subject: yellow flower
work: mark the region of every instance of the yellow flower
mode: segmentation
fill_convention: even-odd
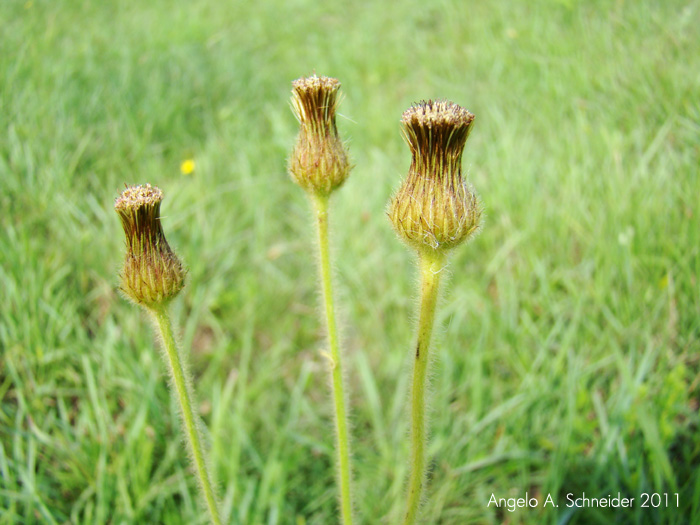
[[[195,169],[195,163],[193,159],[185,159],[181,164],[180,169],[182,174],[185,175],[190,175],[194,173]]]

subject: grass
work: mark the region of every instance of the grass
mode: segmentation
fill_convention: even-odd
[[[465,166],[488,215],[482,235],[455,254],[439,312],[432,383],[431,470],[425,513],[429,523],[691,523],[700,520],[700,392],[700,224],[697,207],[700,190],[700,49],[696,36],[699,2],[422,2],[407,0],[386,6],[309,2],[111,2],[12,0],[0,4],[0,224],[0,523],[205,523],[205,513],[184,457],[175,409],[147,320],[116,294],[116,274],[123,252],[121,228],[111,205],[125,183],[151,182],[165,190],[164,219],[168,238],[189,267],[189,283],[172,309],[191,360],[224,510],[232,524],[327,524],[337,520],[331,405],[326,388],[309,212],[304,195],[286,176],[285,161],[297,127],[288,105],[290,80],[312,72],[339,77],[344,88],[340,134],[350,138],[355,167],[345,187],[333,196],[333,238],[352,414],[357,515],[361,523],[397,523],[402,513],[407,452],[407,392],[416,308],[414,262],[394,235],[383,210],[411,160],[397,129],[401,112],[420,98],[445,97],[463,105],[477,116],[465,154]],[[619,492],[638,501],[643,492],[679,493],[680,508],[566,509],[566,493],[595,497]],[[540,498],[539,508],[510,511],[487,506],[490,497],[525,497]],[[194,175],[180,175],[179,164],[189,157],[197,162]],[[560,506],[541,508],[548,493]]]

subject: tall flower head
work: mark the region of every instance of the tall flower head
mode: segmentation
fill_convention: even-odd
[[[481,209],[478,198],[463,179],[461,163],[463,151],[474,117],[470,112],[451,102],[445,101],[424,101],[404,111],[401,122],[403,135],[411,151],[412,159],[407,178],[392,199],[389,206],[388,213],[396,231],[406,243],[420,251],[444,252],[465,241],[478,230],[481,217]]]
[[[327,196],[345,181],[351,168],[345,146],[339,136],[336,125],[336,111],[339,101],[340,82],[335,78],[313,76],[292,81],[292,108],[301,125],[296,144],[288,163],[288,168],[293,180],[308,192]]]
[[[150,308],[165,304],[177,295],[184,285],[186,271],[181,263],[168,244],[163,231],[160,216],[160,207],[164,193],[158,188],[147,185],[127,187],[115,201],[115,209],[121,220],[126,237],[127,252],[121,275],[121,288],[125,295],[138,304]]]

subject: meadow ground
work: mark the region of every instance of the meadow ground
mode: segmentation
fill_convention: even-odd
[[[123,255],[123,234],[112,203],[125,184],[151,182],[164,190],[163,219],[168,238],[189,267],[188,284],[171,309],[193,372],[223,506],[231,524],[326,524],[336,522],[331,420],[318,302],[311,213],[303,192],[290,181],[284,166],[298,127],[289,108],[290,80],[314,72],[340,78],[345,94],[338,125],[349,142],[355,169],[332,203],[332,240],[352,417],[357,523],[397,523],[402,515],[407,449],[406,403],[416,308],[414,259],[392,232],[384,208],[411,160],[397,126],[402,111],[421,98],[448,98],[470,109],[477,117],[463,166],[486,208],[482,235],[454,252],[441,304],[432,378],[431,470],[425,524],[700,523],[700,375],[700,45],[697,35],[699,1],[391,2],[184,2],[8,0],[0,3],[0,519],[0,523],[204,523],[206,518],[190,475],[154,335],[145,316],[118,295],[116,274]],[[633,508],[567,509],[567,494],[592,496],[635,497]],[[513,511],[488,504],[490,498],[526,497],[540,505]],[[669,494],[669,505],[642,507],[642,493]],[[180,163],[194,158],[195,173],[182,175]],[[559,506],[542,508],[548,493]]]

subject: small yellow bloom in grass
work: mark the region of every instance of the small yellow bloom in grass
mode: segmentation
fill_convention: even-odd
[[[182,174],[185,175],[190,175],[194,173],[195,169],[195,163],[193,159],[185,159],[181,164],[180,169]]]

